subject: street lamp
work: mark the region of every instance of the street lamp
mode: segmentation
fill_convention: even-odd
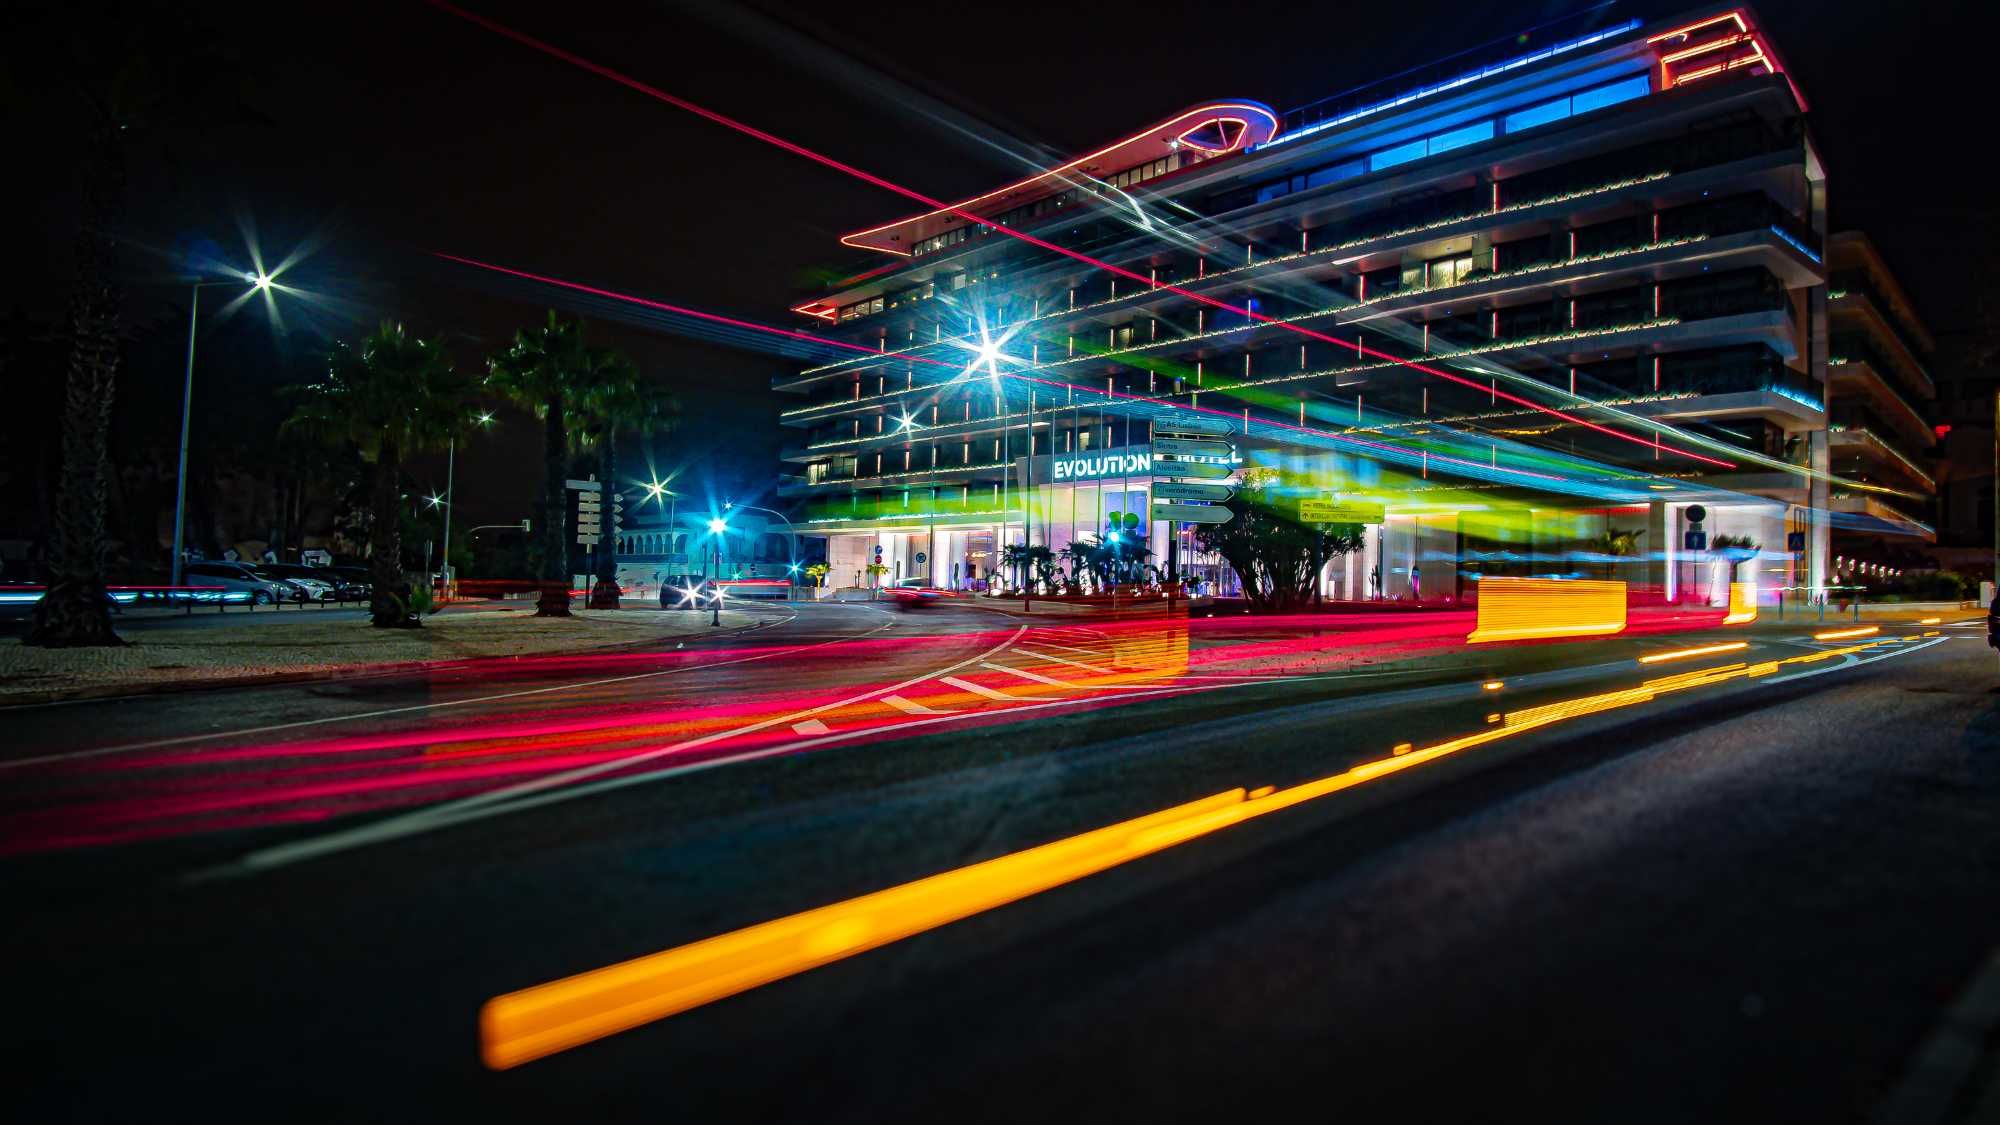
[[[669,524],[667,534],[667,554],[671,556],[676,553],[673,550],[678,532],[677,513],[678,493],[666,487],[666,483],[655,479],[643,485],[647,493],[647,497],[657,502],[662,496],[666,497],[669,510]],[[683,557],[682,566],[687,561]],[[670,558],[669,565],[674,565]]]
[[[711,545],[713,582],[711,626],[719,626],[719,610],[722,593],[719,577],[720,564],[719,559],[720,537],[729,529],[725,518],[712,518],[706,523],[714,541]]]
[[[430,498],[432,507],[444,506],[443,546],[440,562],[440,576],[448,592],[450,584],[449,546],[451,533],[451,522],[455,501],[455,446],[456,436],[454,432],[448,443],[447,489],[442,497],[434,495]],[[482,411],[474,421],[482,427],[488,426],[495,420],[492,412]]]
[[[183,402],[176,481],[176,494],[173,550],[169,585],[177,587],[182,583],[185,521],[185,490],[190,431],[192,384],[194,369],[200,291],[207,287],[248,283],[255,289],[269,293],[273,279],[261,272],[243,274],[239,279],[196,281],[190,284],[191,294]]]

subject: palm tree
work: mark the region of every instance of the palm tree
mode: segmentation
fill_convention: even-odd
[[[386,323],[362,341],[358,350],[341,343],[331,349],[324,381],[303,387],[305,399],[285,424],[328,444],[353,446],[373,467],[368,540],[372,574],[371,623],[378,627],[413,627],[420,624],[412,609],[402,569],[400,476],[405,457],[439,449],[468,421],[475,387],[471,378],[456,369],[440,343],[409,335],[401,324]]]
[[[599,448],[600,470],[605,490],[603,518],[608,526],[598,546],[596,576],[589,603],[591,609],[619,608],[620,599],[617,575],[617,534],[608,524],[617,507],[613,498],[619,487],[616,434],[622,429],[655,432],[668,427],[677,412],[673,398],[655,384],[644,379],[624,356],[607,349],[591,348],[586,352],[586,366],[580,377],[585,385],[585,401],[590,437]]]
[[[124,644],[112,629],[106,585],[106,505],[113,476],[109,455],[109,433],[122,344],[119,244],[126,194],[128,149],[137,139],[201,114],[244,107],[226,89],[243,74],[184,13],[153,12],[145,6],[74,3],[11,11],[0,89],[10,107],[29,98],[47,98],[34,112],[81,129],[83,141],[75,178],[80,190],[69,313],[69,355],[60,425],[61,458],[47,552],[48,589],[34,607],[24,644],[52,647],[115,646]]]
[[[544,472],[540,539],[542,588],[536,616],[569,616],[569,571],[566,520],[566,474],[570,444],[570,422],[581,414],[586,390],[582,377],[590,362],[579,321],[563,321],[552,309],[544,325],[518,332],[509,350],[490,359],[486,384],[534,413],[544,424]]]

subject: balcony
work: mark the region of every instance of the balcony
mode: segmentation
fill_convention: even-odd
[[[1871,348],[1851,340],[1836,341],[1828,361],[1829,397],[1838,402],[1844,397],[1858,398],[1872,407],[1878,416],[1887,420],[1896,433],[1915,445],[1927,445],[1931,439],[1930,426],[1921,410],[1902,393],[1885,373],[1889,368]]]

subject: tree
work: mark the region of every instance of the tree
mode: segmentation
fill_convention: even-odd
[[[353,447],[373,468],[367,538],[372,575],[371,622],[376,627],[413,627],[421,623],[413,611],[413,592],[406,588],[402,558],[402,465],[408,456],[440,449],[467,421],[476,387],[471,378],[457,370],[439,342],[409,335],[401,324],[385,323],[356,349],[339,342],[330,350],[324,379],[301,389],[305,398],[285,424],[329,445]]]
[[[61,468],[55,491],[48,556],[49,586],[35,606],[23,644],[53,647],[112,646],[124,644],[112,629],[106,585],[106,503],[112,476],[108,438],[122,345],[119,237],[125,204],[128,149],[137,139],[189,112],[211,112],[225,86],[241,73],[182,12],[153,14],[144,6],[77,3],[11,12],[6,66],[0,68],[0,84],[10,108],[26,98],[54,94],[63,99],[36,110],[53,115],[78,107],[84,151],[78,163],[80,200],[68,321],[69,354],[60,426]]]
[[[804,573],[813,580],[818,587],[824,588],[825,579],[830,570],[829,564],[823,561],[818,561],[804,567]]]
[[[1299,609],[1318,597],[1319,576],[1329,560],[1362,549],[1365,529],[1359,524],[1306,524],[1297,519],[1295,511],[1282,511],[1275,493],[1276,475],[1266,472],[1247,474],[1234,497],[1225,503],[1233,515],[1227,523],[1197,526],[1194,536],[1203,549],[1219,554],[1230,565],[1253,608],[1263,612],[1286,612]]]
[[[539,526],[541,594],[535,616],[569,616],[569,565],[566,519],[566,483],[572,421],[580,417],[588,388],[584,381],[591,361],[579,321],[564,321],[551,309],[544,325],[519,331],[508,351],[490,359],[487,385],[535,414],[543,423],[544,469]]]
[[[1614,531],[1608,530],[1590,541],[1590,545],[1594,552],[1608,557],[1611,561],[1606,562],[1606,579],[1618,579],[1618,560],[1633,557],[1638,554],[1638,539],[1645,535],[1645,530],[1630,530]]]
[[[617,578],[616,534],[610,525],[620,480],[617,467],[617,433],[622,429],[649,431],[669,426],[676,413],[674,399],[655,384],[642,378],[626,357],[607,349],[591,348],[585,352],[585,364],[578,376],[584,385],[584,402],[589,438],[597,445],[604,488],[603,512],[604,534],[598,545],[596,577],[588,603],[592,609],[619,608],[620,600]]]

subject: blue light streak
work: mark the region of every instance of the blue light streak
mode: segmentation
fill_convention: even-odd
[[[1624,35],[1640,27],[1642,22],[1635,18],[1612,27],[1479,69],[1431,86],[1421,88],[1276,137],[1256,148],[1263,149],[1286,143],[1378,113],[1405,105],[1503,73],[1515,70],[1552,57]]]

